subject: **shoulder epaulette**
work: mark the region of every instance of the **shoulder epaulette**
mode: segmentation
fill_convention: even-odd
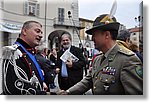
[[[12,56],[16,57],[14,58],[16,59],[22,56],[22,52],[18,49],[16,49],[20,46],[17,44],[15,44],[11,46],[4,46],[2,49],[2,53],[3,51],[2,55],[4,59],[11,59]]]
[[[122,46],[119,47],[119,52],[123,54],[131,56],[131,55],[135,55],[136,54],[132,51]]]
[[[15,44],[11,46],[5,46],[1,49],[3,49],[3,51],[8,50],[13,51],[17,50],[17,49],[19,45],[17,44]]]

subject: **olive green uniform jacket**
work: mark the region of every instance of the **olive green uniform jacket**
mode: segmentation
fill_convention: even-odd
[[[98,95],[108,95],[106,94],[115,95],[130,94],[134,95],[139,94],[143,94],[143,72],[142,65],[140,61],[136,55],[131,51],[123,47],[116,45],[115,46],[111,51],[106,59],[100,64],[103,54],[101,54],[94,59],[93,65],[92,72],[78,83],[69,89],[68,88],[69,94],[72,94],[77,95],[82,94],[87,91],[91,88],[93,93],[93,94]]]

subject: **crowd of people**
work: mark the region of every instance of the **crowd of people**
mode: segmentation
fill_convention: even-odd
[[[61,42],[61,50],[57,51],[56,48],[48,49],[43,45],[39,45],[43,36],[42,26],[39,22],[35,21],[29,21],[25,22],[22,28],[21,33],[14,44],[15,45],[9,46],[4,46],[3,49],[3,93],[1,94],[8,95],[48,95],[52,94],[65,95],[82,95],[91,88],[94,95],[116,95],[129,94],[136,95],[134,94],[143,95],[143,58],[139,50],[138,46],[130,41],[130,32],[126,30],[119,31],[120,24],[115,17],[110,18],[108,14],[103,14],[96,18],[93,24],[93,28],[86,31],[86,33],[92,35],[92,39],[94,43],[95,47],[95,53],[93,54],[92,63],[89,64],[88,55],[83,47],[79,48],[72,45],[72,39],[71,34],[67,33],[63,33],[60,40]],[[54,81],[56,77],[58,74],[58,80],[59,90],[56,92],[51,92],[51,89],[55,88],[56,86]],[[86,76],[83,75],[85,69]],[[89,67],[89,72],[86,71]]]

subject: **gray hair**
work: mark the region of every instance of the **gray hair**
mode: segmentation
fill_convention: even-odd
[[[27,29],[31,27],[32,27],[31,23],[36,23],[40,25],[42,28],[42,26],[39,22],[35,21],[26,21],[23,25],[22,29],[27,28]]]
[[[117,40],[125,41],[130,38],[131,33],[127,30],[120,30],[118,35]]]
[[[63,33],[61,36],[61,41],[63,37],[66,36],[72,41],[72,39],[71,34],[67,33]]]
[[[37,46],[36,49],[37,53],[41,53],[44,52],[45,47],[46,49],[45,45],[42,44],[42,45]]]

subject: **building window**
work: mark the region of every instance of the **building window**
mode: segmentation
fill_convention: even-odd
[[[25,15],[34,16],[39,16],[39,4],[37,2],[33,2],[29,1],[31,2],[25,2],[24,7],[24,13]]]
[[[0,9],[1,7],[3,10],[4,6],[4,1],[1,1],[0,5]]]
[[[64,8],[58,8],[58,21],[62,23],[64,22]]]
[[[136,33],[133,33],[133,35],[136,35]]]
[[[8,46],[9,44],[9,34],[11,34],[7,32],[3,32],[2,35],[2,46]]]
[[[35,11],[36,7],[36,3],[33,3],[29,2],[29,15],[31,15],[35,16],[36,15]]]

